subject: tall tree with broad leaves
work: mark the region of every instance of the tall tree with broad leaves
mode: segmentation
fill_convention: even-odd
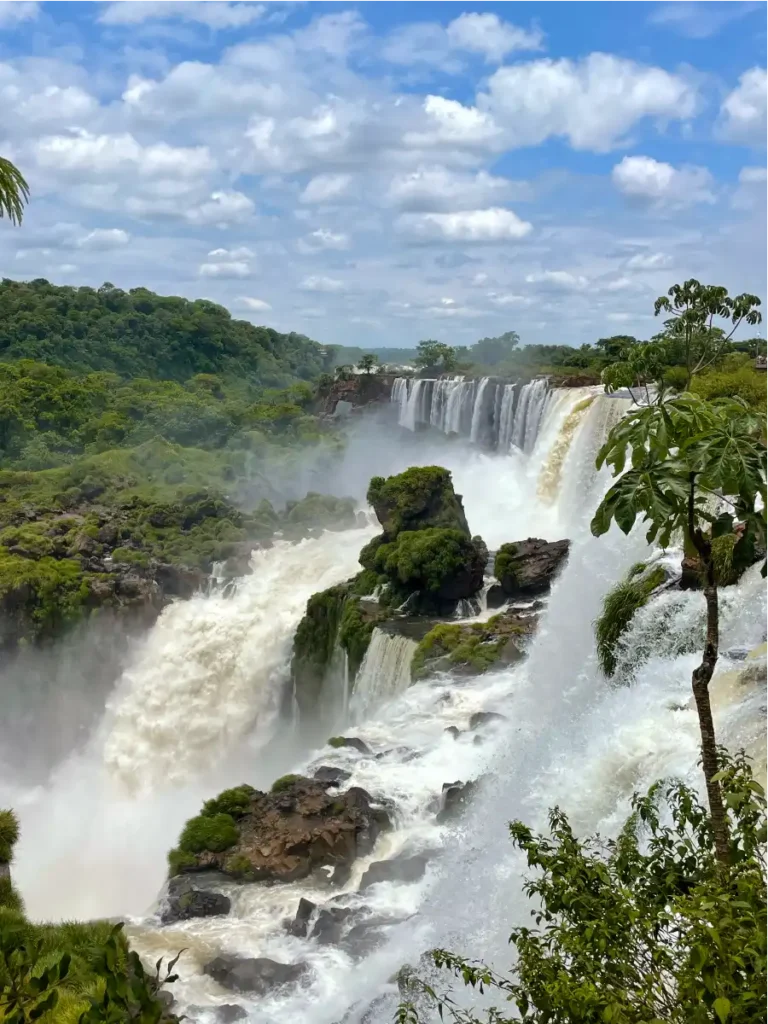
[[[719,652],[719,620],[718,587],[731,582],[766,548],[766,447],[759,439],[760,422],[739,399],[725,399],[707,402],[687,393],[674,399],[633,410],[614,427],[597,456],[597,467],[611,465],[616,479],[599,506],[590,526],[595,537],[606,533],[613,521],[628,535],[639,517],[648,524],[647,539],[667,547],[675,534],[681,534],[698,557],[707,612],[706,639],[701,664],[693,671],[692,686],[701,731],[702,759],[718,859],[723,865],[729,862],[728,823],[718,779],[718,756],[709,691]]]
[[[29,187],[24,177],[15,165],[7,159],[0,157],[0,218],[6,217],[16,226],[22,222],[24,207],[29,197]]]
[[[664,322],[666,336],[671,344],[680,349],[680,358],[688,373],[684,390],[689,390],[692,378],[717,361],[722,355],[737,329],[744,323],[754,326],[762,321],[762,317],[757,308],[761,303],[758,296],[746,293],[730,298],[726,287],[704,284],[690,278],[681,285],[675,284],[669,290],[667,295],[657,298],[654,305],[654,314],[667,313],[669,317]]]
[[[456,350],[449,345],[433,340],[425,340],[418,343],[415,362],[416,366],[423,370],[431,369],[438,372],[449,373],[455,370],[457,363]]]

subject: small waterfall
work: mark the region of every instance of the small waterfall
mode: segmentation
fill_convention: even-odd
[[[576,404],[562,423],[558,436],[551,448],[549,454],[540,471],[537,489],[537,497],[547,505],[552,505],[556,500],[560,489],[563,466],[575,435],[586,415],[587,411],[594,401],[596,396],[588,395]]]
[[[470,440],[474,443],[478,443],[482,427],[483,402],[489,383],[489,378],[483,378],[478,388],[473,410],[471,427],[470,432]]]
[[[514,426],[516,400],[518,395],[518,388],[514,385],[504,385],[499,414],[498,439],[498,450],[506,453],[509,449]]]
[[[409,638],[375,628],[369,645],[354,684],[351,705],[352,714],[357,721],[362,720],[375,705],[406,690],[411,684],[410,666],[417,644]]]

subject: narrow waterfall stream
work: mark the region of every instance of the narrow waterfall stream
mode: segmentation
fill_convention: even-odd
[[[517,816],[540,828],[554,802],[564,807],[578,829],[616,832],[633,791],[670,772],[697,783],[698,727],[690,702],[691,640],[705,619],[701,594],[676,592],[637,616],[623,642],[620,684],[608,684],[597,671],[592,626],[606,591],[648,550],[641,531],[592,539],[587,524],[608,478],[594,469],[595,452],[627,403],[586,388],[553,391],[541,380],[514,391],[487,381],[396,381],[393,393],[403,428],[426,424],[460,437],[445,458],[473,529],[492,547],[528,536],[572,540],[570,557],[548,599],[526,661],[471,679],[437,677],[410,684],[414,641],[377,629],[351,688],[344,728],[367,744],[371,754],[323,745],[308,750],[277,714],[288,671],[292,637],[309,595],[356,573],[359,548],[377,532],[370,527],[261,551],[231,598],[217,592],[169,607],[136,650],[90,743],[59,766],[46,787],[15,795],[23,830],[13,871],[32,916],[125,915],[135,949],[152,961],[185,948],[175,989],[180,1011],[208,1024],[214,1006],[237,1001],[254,1024],[380,1024],[391,1019],[398,998],[392,975],[433,945],[445,945],[507,967],[509,928],[528,919],[521,883],[525,870],[508,840],[507,823]],[[161,927],[154,905],[166,871],[165,858],[187,817],[222,787],[246,781],[263,789],[287,770],[310,773],[323,764],[351,773],[343,788],[359,786],[391,808],[395,825],[355,867],[339,893],[317,876],[296,883],[228,886],[233,908],[227,917],[199,918]],[[321,904],[335,894],[380,920],[381,943],[355,960],[339,946],[294,937],[284,927],[302,896]],[[221,952],[309,964],[306,983],[256,999],[227,992],[202,972],[202,965]],[[723,651],[755,647],[764,641],[765,587],[753,572],[723,597]],[[368,864],[399,855],[428,855],[426,874],[416,882],[382,882],[359,893],[359,881]],[[761,697],[724,684],[716,712],[718,729],[737,742]],[[437,824],[434,810],[445,783],[485,780],[461,824]],[[469,729],[471,717],[482,710],[504,716],[483,729]],[[406,464],[430,464],[435,454],[426,444],[422,452]],[[739,663],[725,653],[719,673],[725,678]],[[466,443],[492,436],[481,452]]]

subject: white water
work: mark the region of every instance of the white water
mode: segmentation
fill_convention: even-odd
[[[607,479],[594,471],[594,453],[623,404],[586,388],[534,396],[532,386],[525,406],[543,402],[533,450],[502,456],[456,450],[446,459],[472,528],[493,545],[531,535],[574,540],[569,560],[551,596],[526,663],[464,682],[435,678],[407,688],[403,656],[377,633],[358,676],[357,696],[370,695],[350,732],[368,742],[372,756],[324,747],[302,754],[280,737],[267,746],[276,694],[284,682],[291,632],[309,594],[353,573],[359,548],[373,531],[331,535],[296,549],[263,553],[271,568],[244,581],[230,602],[216,595],[190,603],[198,612],[188,620],[175,606],[165,612],[123,680],[113,710],[89,750],[65,764],[51,786],[21,805],[23,837],[14,871],[33,915],[133,914],[135,946],[152,959],[186,946],[177,993],[182,1006],[237,1001],[258,1024],[355,1024],[379,995],[386,1000],[367,1018],[372,1023],[391,1019],[395,999],[390,979],[399,966],[437,943],[489,958],[503,971],[509,962],[507,939],[511,926],[526,920],[522,865],[509,844],[505,823],[516,816],[545,827],[547,807],[560,803],[579,829],[614,832],[627,812],[631,792],[670,772],[698,783],[697,717],[688,705],[694,656],[685,647],[704,619],[700,593],[666,595],[662,628],[656,628],[651,605],[636,618],[623,646],[633,664],[632,685],[607,685],[597,671],[591,627],[605,592],[646,550],[642,535],[590,538],[587,523]],[[231,916],[161,928],[145,913],[162,880],[165,853],[202,799],[237,780],[264,787],[279,773],[334,764],[353,772],[348,782],[394,804],[397,826],[356,869],[344,890],[350,901],[392,921],[384,946],[356,966],[341,949],[291,937],[281,928],[302,895],[321,903],[335,893],[317,879],[293,885],[235,887]],[[309,985],[252,1003],[226,992],[202,974],[202,965],[221,951],[311,963]],[[754,573],[724,596],[723,650],[762,642],[765,622],[765,587]],[[384,883],[358,894],[355,887],[369,861],[423,850],[434,852],[426,877],[411,885]],[[444,782],[491,776],[461,827],[436,826],[433,804]],[[721,735],[737,743],[747,720],[761,714],[762,698],[729,690],[715,710]],[[492,709],[507,716],[495,729],[454,739],[444,731],[449,725],[465,730],[473,712]],[[137,796],[119,795],[126,782],[150,790]],[[593,395],[594,400],[574,424],[574,408]],[[215,639],[231,631],[235,653]],[[146,702],[167,693],[150,714]]]
[[[355,721],[364,720],[378,705],[389,698],[396,697],[409,687],[411,680],[410,669],[413,656],[417,645],[414,641],[406,637],[375,628],[368,648],[354,683],[351,707]]]

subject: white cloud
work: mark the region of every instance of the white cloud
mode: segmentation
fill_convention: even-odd
[[[633,318],[631,314],[624,312],[613,312],[607,314],[606,319],[612,322],[621,323],[629,322]]]
[[[240,222],[250,219],[255,209],[255,203],[241,192],[233,190],[214,191],[208,200],[187,212],[186,217],[191,223],[203,225],[210,224],[223,227],[233,223]]]
[[[768,76],[764,68],[755,67],[740,75],[738,86],[726,98],[721,106],[719,132],[721,136],[729,141],[757,146],[764,142],[766,135],[766,119]]]
[[[524,29],[499,19],[497,15],[489,13],[463,13],[448,25],[447,30],[448,38],[454,47],[482,54],[489,61],[500,61],[510,52],[523,50],[539,50],[543,48],[543,34],[538,28]]]
[[[0,3],[0,26],[11,26],[21,22],[37,18],[40,10],[40,5],[36,2],[27,2],[27,0],[14,0],[14,3],[9,0],[3,0]]]
[[[299,197],[302,203],[321,203],[338,198],[347,192],[352,180],[350,174],[320,174],[311,179]]]
[[[592,53],[581,61],[544,59],[500,68],[490,77],[487,93],[478,97],[478,103],[504,130],[504,141],[509,146],[536,145],[551,137],[562,136],[576,149],[605,151],[615,146],[636,123],[645,118],[677,120],[689,118],[696,110],[696,89],[689,81],[662,69],[603,53]]]
[[[297,248],[304,254],[314,254],[326,250],[347,250],[350,246],[350,238],[348,234],[335,232],[322,228],[314,231],[297,243]]]
[[[662,26],[689,38],[704,39],[715,35],[729,22],[743,17],[758,8],[758,4],[737,2],[730,0],[726,3],[707,2],[702,3],[677,0],[673,2],[661,4],[654,9],[649,18],[649,24]]]
[[[525,279],[527,283],[540,285],[557,290],[568,290],[579,291],[587,288],[589,283],[587,278],[581,275],[575,275],[566,271],[552,271],[547,270],[528,274]]]
[[[272,308],[271,304],[261,299],[250,297],[241,297],[237,299],[237,307],[256,312],[270,311]]]
[[[485,171],[470,174],[452,171],[442,166],[419,167],[411,172],[398,175],[391,181],[387,195],[388,201],[404,210],[427,211],[438,210],[475,209],[489,203],[506,198],[513,183],[504,178],[493,176]]]
[[[219,248],[212,250],[207,254],[209,258],[235,260],[246,260],[254,258],[254,254],[248,247],[238,247],[233,249]]]
[[[652,270],[663,269],[671,265],[673,259],[670,255],[663,252],[656,252],[652,253],[639,253],[629,258],[626,264],[627,268],[638,270]]]
[[[249,276],[251,272],[249,264],[243,261],[226,261],[224,262],[205,262],[200,265],[198,272],[201,277],[218,278],[243,278]]]
[[[739,182],[743,184],[758,184],[766,182],[768,175],[767,167],[755,166],[748,166],[741,169],[739,176]]]
[[[107,250],[121,247],[127,245],[130,239],[129,233],[121,229],[113,228],[111,229],[97,229],[93,230],[78,240],[77,244],[79,248],[98,250]]]
[[[461,242],[501,242],[521,239],[528,235],[532,229],[532,224],[522,220],[512,211],[504,208],[489,208],[449,213],[403,214],[398,221],[399,227],[406,232],[423,239],[438,239]]]
[[[98,20],[103,24],[112,25],[134,25],[155,20],[167,20],[176,19],[201,23],[212,29],[223,29],[241,27],[261,18],[265,12],[265,6],[261,4],[246,3],[214,2],[210,0],[199,0],[199,2],[187,2],[187,0],[130,0],[130,2],[110,2],[102,12]]]
[[[492,304],[499,307],[518,306],[526,305],[530,304],[530,299],[522,295],[514,293],[503,293],[489,292],[488,297]]]
[[[501,136],[501,130],[491,115],[474,107],[468,107],[457,101],[434,95],[428,95],[423,102],[423,110],[427,120],[426,130],[412,131],[406,132],[403,141],[408,145],[416,147],[444,144],[471,146],[486,146]]]
[[[130,133],[94,135],[82,129],[67,135],[54,135],[41,137],[33,149],[39,166],[66,173],[106,175],[118,172],[148,177],[172,176],[184,178],[197,177],[214,169],[216,165],[207,146],[185,147],[172,146],[162,141],[143,146]]]
[[[702,202],[711,204],[716,201],[713,190],[714,184],[711,174],[706,168],[687,166],[679,168],[646,156],[627,156],[611,170],[613,183],[622,193],[631,198],[652,202],[660,205],[667,204],[684,206]]]
[[[602,287],[609,292],[623,291],[632,289],[636,286],[627,276],[621,276],[621,277],[611,280],[603,284]]]
[[[306,277],[300,282],[299,287],[302,291],[323,292],[338,292],[342,290],[344,286],[342,281],[322,275],[311,275]]]
[[[506,54],[516,51],[542,50],[544,34],[537,28],[525,29],[501,20],[497,15],[488,13],[464,13],[444,27],[436,22],[414,22],[395,29],[386,39],[381,50],[381,56],[391,63],[408,66],[417,65],[434,66],[448,73],[458,73],[462,68],[462,61],[458,55],[462,52],[480,54],[489,62],[500,62]]]

